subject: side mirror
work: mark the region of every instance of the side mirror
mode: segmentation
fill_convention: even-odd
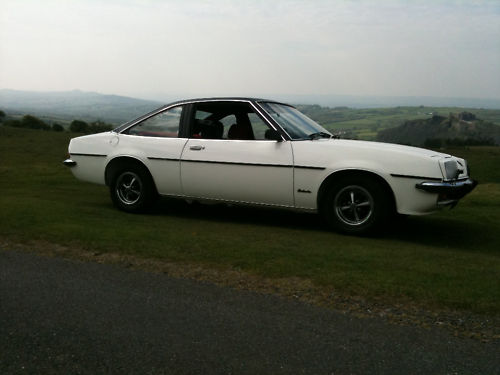
[[[265,130],[265,139],[270,140],[274,140],[280,142],[283,140],[279,132],[274,129],[270,129],[272,128]]]

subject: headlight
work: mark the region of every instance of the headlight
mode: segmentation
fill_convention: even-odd
[[[457,163],[455,160],[444,161],[446,179],[450,180],[451,179],[455,179],[457,178],[459,173],[456,172],[458,172],[458,168]]]
[[[461,176],[464,178],[470,175],[468,170],[468,166],[465,160],[456,158],[452,158],[445,161],[441,161],[441,168],[445,177],[445,180],[456,180]]]

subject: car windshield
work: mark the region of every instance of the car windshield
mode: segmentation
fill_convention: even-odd
[[[264,109],[288,134],[293,140],[315,139],[324,137],[331,138],[332,134],[308,117],[293,107],[282,104],[267,102],[261,102],[260,104]]]

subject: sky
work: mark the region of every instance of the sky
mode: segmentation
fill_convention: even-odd
[[[40,91],[79,90],[157,99],[167,96],[185,97],[214,96],[335,95],[463,97],[472,98],[500,98],[500,1],[450,1],[428,0],[417,1],[271,0],[141,0],[2,0],[0,18],[0,88]]]

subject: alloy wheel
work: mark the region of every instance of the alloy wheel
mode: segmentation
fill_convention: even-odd
[[[140,178],[137,174],[133,172],[128,171],[123,173],[118,177],[116,185],[116,194],[122,203],[126,205],[132,205],[136,203],[140,200],[142,194],[143,188],[142,182]]]
[[[351,226],[358,226],[363,224],[369,220],[373,212],[374,204],[374,200],[369,191],[362,187],[357,185],[351,185],[343,188],[337,193],[334,199],[334,207],[337,217],[344,223]]]

